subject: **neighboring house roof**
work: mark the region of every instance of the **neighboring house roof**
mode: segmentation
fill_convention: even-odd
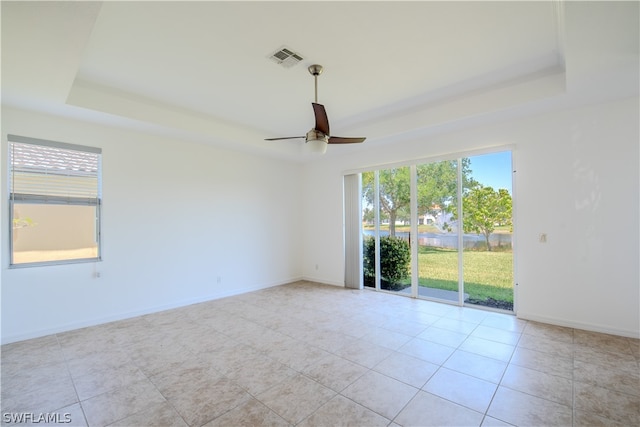
[[[12,146],[10,152],[12,168],[16,172],[30,172],[85,176],[92,176],[98,173],[98,154],[74,150],[69,150],[39,145],[11,142]]]

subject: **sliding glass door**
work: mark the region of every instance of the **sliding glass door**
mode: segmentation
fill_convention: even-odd
[[[469,157],[469,173],[473,178],[466,184],[461,196],[463,237],[463,285],[466,294],[465,303],[507,310],[513,310],[514,295],[512,238],[513,234],[512,217],[512,164],[510,151]]]
[[[363,278],[365,286],[388,291],[399,292],[411,292],[411,172],[409,166],[367,172],[362,175],[363,237]]]
[[[459,302],[458,281],[459,262],[457,250],[458,242],[456,225],[452,223],[452,216],[451,209],[454,205],[458,190],[458,164],[456,160],[420,164],[416,166],[417,172],[418,244],[417,248],[418,270],[418,296]]]
[[[473,304],[508,310],[513,310],[513,274],[511,205],[512,180],[511,152],[504,152],[416,164],[362,173],[362,194],[363,284],[367,287],[458,304]]]
[[[377,178],[378,174],[376,171],[362,173],[361,178],[362,185],[361,192],[362,201],[361,202],[362,209],[361,216],[362,230],[361,234],[363,247],[362,256],[363,285],[366,287],[380,289],[379,282],[379,248],[379,244],[375,243],[379,241],[380,230],[379,223],[379,211],[376,196],[378,188]]]

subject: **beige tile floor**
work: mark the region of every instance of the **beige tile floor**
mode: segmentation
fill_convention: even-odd
[[[288,426],[405,426],[426,425],[485,426],[526,425],[537,426],[640,426],[640,345],[638,340],[524,321],[508,315],[417,300],[366,290],[360,291],[301,282],[117,322],[2,346],[2,425],[14,425],[17,416],[24,421],[42,421],[42,417],[55,417],[65,425],[114,426]]]

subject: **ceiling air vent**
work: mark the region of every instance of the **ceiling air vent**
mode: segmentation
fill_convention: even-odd
[[[290,68],[298,63],[303,60],[303,57],[295,52],[285,47],[282,47],[270,55],[269,58],[276,63],[281,65],[286,68]]]

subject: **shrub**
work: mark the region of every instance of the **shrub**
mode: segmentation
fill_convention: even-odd
[[[410,247],[407,241],[391,236],[385,236],[380,238],[380,276],[391,285],[395,285],[402,280],[408,278],[410,273],[410,260],[411,258]],[[372,236],[364,238],[363,259],[364,281],[365,285],[372,286],[375,281],[375,240]]]

